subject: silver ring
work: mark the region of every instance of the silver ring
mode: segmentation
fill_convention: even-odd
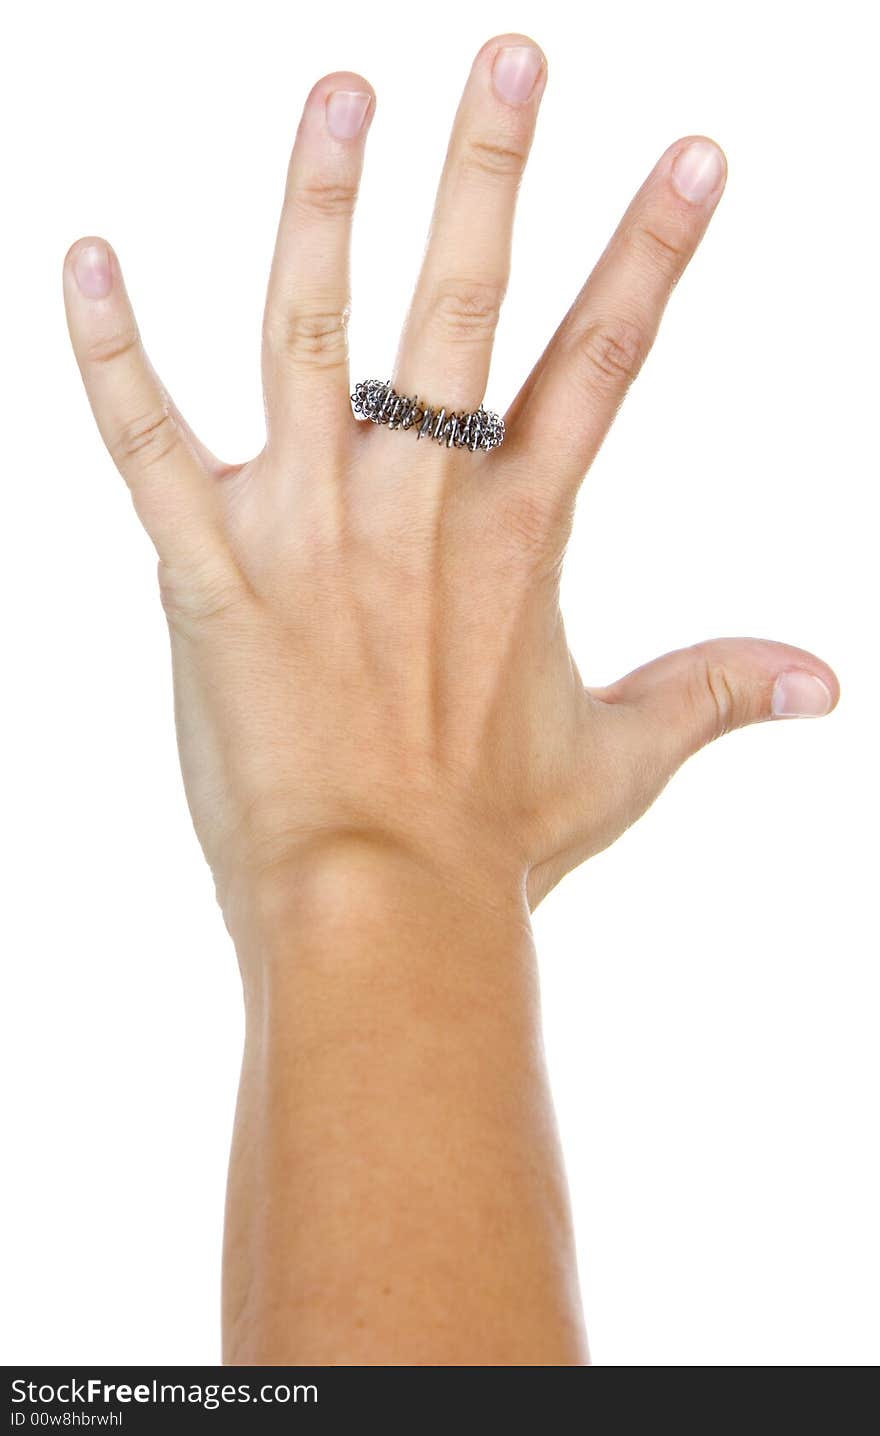
[[[447,413],[445,408],[435,409],[419,403],[418,396],[409,397],[399,395],[388,381],[372,379],[358,382],[351,400],[355,414],[393,429],[416,429],[417,440],[424,436],[448,447],[466,448],[473,452],[479,449],[487,451],[502,445],[505,435],[504,420],[496,413],[481,406],[474,412]]]

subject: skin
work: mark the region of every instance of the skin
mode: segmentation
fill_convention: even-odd
[[[224,1360],[240,1364],[582,1365],[588,1363],[565,1181],[543,1061],[530,910],[568,870],[609,844],[645,810],[687,756],[729,729],[774,718],[827,711],[839,697],[835,674],[813,654],[777,642],[726,637],[661,657],[602,690],[584,687],[568,648],[558,602],[560,571],[578,488],[651,344],[668,298],[700,240],[723,190],[727,164],[712,142],[696,135],[674,142],[644,182],[597,265],[506,413],[506,444],[490,454],[447,449],[352,418],[347,351],[349,233],[375,95],[363,76],[343,71],[323,77],[308,95],[291,159],[264,320],[265,448],[244,466],[222,465],[195,439],[145,358],[116,257],[103,240],[80,239],[65,259],[64,284],[71,338],[98,426],[159,554],[159,585],[171,636],[179,746],[188,801],[241,966],[247,1033],[229,1179],[224,1264]],[[455,121],[422,268],[391,378],[398,390],[453,409],[475,409],[486,389],[497,315],[507,286],[514,206],[548,70],[530,37],[506,34],[486,43],[475,58]],[[342,119],[362,109],[358,132],[339,134]]]

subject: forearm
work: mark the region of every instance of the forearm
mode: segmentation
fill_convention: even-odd
[[[580,1364],[587,1362],[567,1197],[542,1051],[537,980],[527,909],[519,891],[492,890],[479,903],[407,858],[363,851],[320,859],[292,881],[290,893],[249,917],[236,935],[246,987],[247,1035],[230,1171],[224,1268],[224,1360],[238,1364],[408,1364],[431,1365]]]

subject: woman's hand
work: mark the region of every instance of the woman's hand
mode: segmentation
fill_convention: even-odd
[[[603,690],[584,689],[566,642],[557,597],[576,491],[652,341],[668,296],[700,239],[724,185],[725,159],[708,139],[679,140],[662,157],[507,414],[505,445],[489,453],[447,448],[352,417],[346,343],[350,225],[374,94],[361,76],[342,72],[319,81],[308,98],[292,157],[264,321],[265,449],[242,467],[219,464],[192,435],[146,361],[115,257],[102,240],[80,240],[65,263],[70,332],[96,419],[156,548],[173,655],[178,732],[189,804],[243,968],[246,1036],[227,1197],[224,1274],[224,1359],[236,1364],[584,1365],[589,1359],[579,1298],[573,1233],[544,1064],[528,911],[568,869],[609,843],[642,812],[687,755],[727,729],[774,716],[826,713],[838,696],[835,675],[812,655],[780,644],[729,638],[661,658]],[[423,267],[392,376],[396,390],[452,412],[477,408],[485,392],[494,332],[507,280],[514,203],[546,77],[544,57],[528,38],[512,35],[488,42],[476,58],[455,123]]]
[[[604,689],[585,689],[569,651],[558,606],[560,568],[578,487],[652,343],[667,299],[701,238],[725,185],[725,158],[707,138],[680,139],[666,151],[639,191],[598,264],[506,414],[507,440],[498,452],[450,449],[352,417],[347,356],[349,232],[375,98],[367,80],[346,71],[322,78],[308,96],[291,161],[264,321],[264,381],[269,430],[263,452],[242,467],[221,464],[194,438],[146,360],[114,253],[98,238],[78,241],[65,260],[65,290],[71,336],[98,425],[159,554],[160,587],[171,634],[182,767],[194,820],[232,932],[254,906],[272,901],[313,853],[390,851],[424,865],[462,895],[481,902],[526,894],[532,907],[567,870],[610,843],[646,808],[687,755],[730,728],[773,717],[823,714],[835,704],[839,687],[826,664],[796,647],[749,639],[721,639],[661,658]],[[545,57],[527,36],[507,35],[488,42],[476,57],[455,122],[422,270],[391,379],[397,390],[450,410],[475,410],[486,390],[494,332],[507,283],[513,209],[546,79]]]

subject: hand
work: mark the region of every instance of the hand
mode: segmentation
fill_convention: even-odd
[[[99,239],[80,240],[65,260],[65,294],[73,344],[99,428],[159,554],[160,587],[171,634],[181,759],[193,818],[232,931],[250,906],[281,890],[313,853],[392,850],[430,868],[465,897],[490,902],[516,893],[534,905],[567,870],[610,843],[642,813],[686,756],[729,729],[768,718],[828,712],[838,697],[837,679],[824,663],[800,649],[752,639],[721,639],[662,657],[604,689],[585,688],[567,646],[558,604],[559,576],[578,487],[652,343],[666,300],[701,238],[725,185],[726,161],[710,140],[688,137],[671,145],[641,187],[597,266],[506,414],[507,442],[489,454],[447,448],[352,417],[346,343],[350,227],[375,94],[366,79],[344,71],[318,81],[307,100],[293,151],[264,319],[264,380],[269,433],[261,454],[242,466],[221,465],[194,437],[146,361],[114,253]],[[489,41],[477,55],[456,117],[423,266],[391,378],[398,391],[450,409],[476,409],[486,390],[494,331],[507,282],[513,209],[547,75],[545,58],[529,38],[512,34]]]

